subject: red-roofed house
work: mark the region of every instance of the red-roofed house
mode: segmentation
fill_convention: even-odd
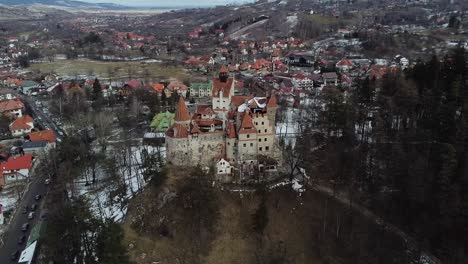
[[[177,94],[185,98],[187,93],[188,87],[184,84],[178,81],[171,81],[167,87],[167,88],[171,93],[172,95],[172,92],[177,92]]]
[[[348,71],[352,68],[354,67],[354,63],[350,60],[346,59],[342,59],[336,64],[336,68],[341,71]]]
[[[28,178],[32,168],[32,164],[33,158],[31,154],[27,154],[17,157],[10,157],[6,162],[0,163],[1,171],[3,176],[3,180],[5,184],[21,180],[24,180]]]
[[[9,126],[12,136],[17,137],[22,136],[31,132],[31,131],[34,127],[34,121],[31,116],[27,115],[24,116],[20,117],[19,117],[10,124]]]
[[[24,104],[18,99],[10,99],[12,100],[8,100],[0,101],[0,113],[5,114],[9,114],[15,118],[20,117],[23,115]]]
[[[43,130],[45,131],[32,132],[28,134],[30,141],[47,141],[51,147],[55,147],[56,142],[56,138],[52,130]]]

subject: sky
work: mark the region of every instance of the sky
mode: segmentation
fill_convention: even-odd
[[[219,5],[223,5],[235,3],[239,4],[240,3],[245,3],[254,1],[252,0],[169,0],[171,1],[165,0],[81,0],[83,1],[97,3],[112,3],[130,6],[155,6],[160,7],[171,6],[169,7],[184,6],[196,7],[198,6],[202,7]]]

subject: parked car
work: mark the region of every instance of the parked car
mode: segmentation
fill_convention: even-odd
[[[50,183],[50,179],[48,178],[43,182],[47,185]]]
[[[27,207],[28,206],[23,206],[23,208],[22,213],[25,214],[28,212]]]
[[[37,201],[41,199],[42,196],[39,194],[35,196],[35,200],[37,200]]]
[[[31,206],[31,210],[34,211],[36,210],[37,206],[38,205],[34,204]]]
[[[24,236],[26,235],[23,235],[19,237],[18,240],[18,244],[20,244],[24,243],[26,237]]]
[[[28,215],[28,219],[33,219],[35,215],[35,212],[30,212]]]
[[[29,223],[24,223],[22,226],[21,230],[24,232],[26,232],[27,231],[29,227]]]

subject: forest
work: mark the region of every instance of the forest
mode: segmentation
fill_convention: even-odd
[[[404,71],[389,71],[381,80],[362,78],[350,88],[324,88],[322,99],[324,106],[318,116],[313,115],[313,108],[304,109],[302,136],[299,137],[293,155],[302,158],[299,165],[307,169],[314,181],[331,186],[335,192],[346,194],[350,200],[363,204],[372,211],[416,238],[421,249],[427,249],[446,263],[465,263],[468,231],[468,175],[466,146],[468,138],[468,98],[466,52],[459,48],[441,58],[434,56],[429,61],[418,61],[414,67]],[[313,151],[315,142],[309,138],[311,131],[318,126],[326,135],[326,146],[319,151]]]

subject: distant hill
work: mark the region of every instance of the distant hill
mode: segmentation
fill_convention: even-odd
[[[74,8],[80,8],[101,9],[127,9],[128,7],[120,5],[109,3],[90,3],[81,1],[69,0],[0,0],[0,4],[7,5],[15,6],[20,5],[44,5],[61,7]]]

